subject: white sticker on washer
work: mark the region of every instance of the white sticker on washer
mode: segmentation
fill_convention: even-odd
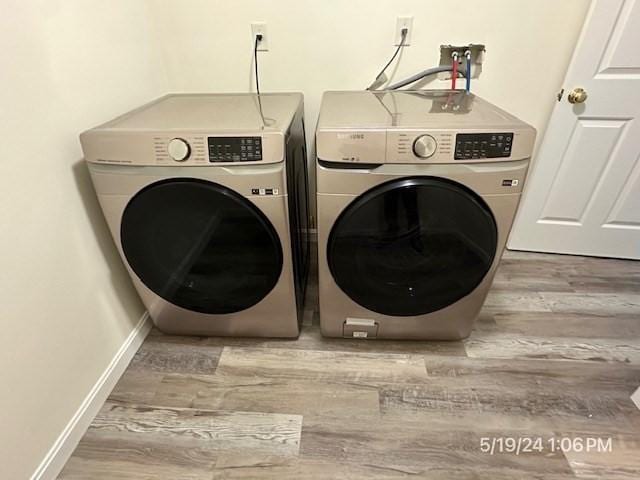
[[[506,187],[512,186],[510,187],[517,186],[518,186],[519,182],[519,180],[517,179],[506,179],[502,180],[502,186],[508,186]]]
[[[270,196],[279,194],[279,189],[275,188],[252,188],[251,190],[251,194],[254,195],[260,195],[264,196],[265,195]]]

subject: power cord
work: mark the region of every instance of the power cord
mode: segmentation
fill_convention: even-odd
[[[254,51],[255,82],[256,84],[256,97],[258,105],[258,109],[262,120],[263,128],[275,124],[275,120],[264,115],[261,96],[260,91],[259,74],[258,61],[258,46],[263,38],[263,34],[256,34],[255,38]]]
[[[373,90],[387,81],[386,76],[383,76],[386,70],[391,64],[405,45],[406,38],[408,31],[407,27],[401,30],[401,40],[397,48],[391,58],[376,77],[374,81],[366,90]]]
[[[263,36],[261,35],[263,34],[257,34],[255,38],[254,51],[254,58],[255,76],[256,90],[258,97],[260,94],[259,78],[258,59],[258,45],[260,41],[262,41]]]

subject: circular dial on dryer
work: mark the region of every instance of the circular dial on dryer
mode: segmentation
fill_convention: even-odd
[[[168,151],[169,155],[173,160],[178,161],[185,161],[189,156],[191,152],[190,146],[187,141],[181,138],[173,138],[168,144]]]
[[[436,151],[437,147],[437,143],[434,137],[430,135],[425,134],[418,137],[414,140],[413,146],[413,150],[415,155],[421,158],[428,158],[432,156]]]

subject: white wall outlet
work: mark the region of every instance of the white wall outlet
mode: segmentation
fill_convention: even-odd
[[[402,30],[406,28],[407,32],[404,44],[404,46],[409,46],[411,42],[412,31],[413,17],[411,16],[397,16],[396,30],[394,40],[394,45],[397,46],[401,44],[402,38]]]
[[[268,45],[267,24],[264,22],[252,22],[251,25],[252,40],[252,44],[255,45],[256,36],[261,33],[262,39],[258,43],[257,51],[269,51]]]

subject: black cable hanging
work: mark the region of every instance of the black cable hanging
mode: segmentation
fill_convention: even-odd
[[[255,82],[259,113],[262,120],[262,126],[263,130],[269,124],[268,119],[272,124],[275,120],[265,118],[261,98],[259,80],[258,55],[258,45],[262,38],[262,34],[258,34],[255,36],[254,51],[254,62]]]
[[[374,81],[366,90],[373,90],[387,81],[387,78],[383,76],[386,70],[392,63],[395,59],[405,44],[406,37],[408,32],[406,28],[403,28],[401,32],[401,40],[397,48],[391,58],[376,77]]]
[[[262,35],[258,33],[255,37],[254,52],[254,60],[255,76],[256,92],[259,98],[260,92],[259,80],[258,59],[258,45],[261,40],[262,40]]]

